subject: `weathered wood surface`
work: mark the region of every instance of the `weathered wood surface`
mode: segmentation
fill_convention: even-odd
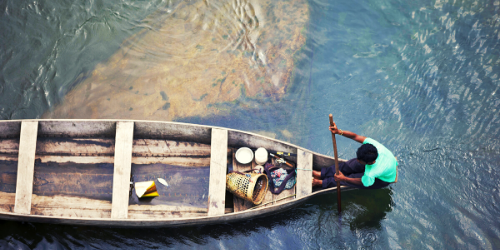
[[[95,120],[45,120],[41,119],[43,120],[39,120],[40,127],[39,128],[39,135],[42,137],[78,137],[82,138],[89,137],[101,137],[114,138],[115,134],[116,126],[117,121]]]
[[[39,138],[37,143],[36,158],[44,162],[56,162],[63,163],[67,162],[84,163],[114,163],[115,139],[83,138],[51,138]],[[198,166],[208,166],[210,161],[210,145],[206,144],[190,142],[183,142],[167,140],[141,139],[136,139],[133,141],[132,158],[132,163],[139,164],[151,164],[160,163],[172,165],[195,167]],[[15,139],[0,139],[0,160],[17,160],[18,144]],[[14,159],[14,153],[16,154]]]
[[[39,196],[33,195],[34,204],[35,203],[40,205],[32,205],[32,214],[36,215],[68,217],[71,218],[111,218],[111,202],[80,197],[76,197],[60,195],[48,197],[44,196]],[[185,206],[171,206],[167,205],[145,206],[136,204],[128,206],[128,219],[155,219],[178,218],[190,218],[207,216],[208,208],[201,208]]]
[[[115,149],[115,139],[77,138],[42,138],[38,141],[37,148],[37,155],[44,155],[77,156],[113,156]],[[135,139],[133,142],[133,148],[132,152],[134,156],[151,157],[205,157],[210,158],[210,144],[205,144],[190,142],[184,142],[167,140],[151,139]],[[14,140],[7,140],[12,142],[0,146],[0,152],[12,153],[18,151]]]
[[[78,197],[66,195],[43,196],[33,194],[33,203],[31,209],[33,215],[37,215],[72,218],[111,218],[111,207],[112,205],[110,201],[91,199],[84,197]]]
[[[132,159],[132,163],[137,164],[154,164],[158,163],[172,165],[190,167],[198,167],[209,166],[210,162],[210,158],[206,158],[202,157],[203,158],[189,157],[133,157]]]
[[[176,206],[162,204],[151,206],[147,206],[140,204],[131,204],[127,207],[128,219],[124,218],[116,219],[111,218],[113,204],[109,201],[86,197],[61,194],[51,195],[42,195],[32,194],[31,215],[26,215],[15,213],[15,194],[0,190],[0,218],[5,219],[22,220],[36,222],[51,222],[71,224],[113,226],[129,226],[136,227],[189,225],[228,222],[251,218],[258,215],[271,214],[292,207],[297,203],[309,198],[316,194],[333,191],[333,189],[318,190],[301,198],[290,198],[279,201],[274,205],[270,204],[264,207],[240,213],[232,213],[221,204],[222,216],[208,216],[208,208],[201,208],[191,207],[183,209]],[[134,145],[131,151],[132,162],[136,161],[146,164],[157,163],[163,159],[181,159],[185,156],[175,156],[176,152],[187,153],[193,153],[193,158],[201,158],[206,160],[206,145],[194,146],[195,150],[191,151],[187,148],[176,151],[170,146],[172,156],[161,152],[170,141],[176,139],[183,141],[198,143],[210,141],[210,127],[193,125],[194,129],[188,124],[174,124],[167,122],[152,122],[144,121],[143,124],[154,124],[156,133],[163,137],[157,140],[152,135],[148,138],[147,131],[152,126],[144,126],[140,136],[135,136]],[[97,142],[113,141],[113,135],[115,131],[117,120],[98,121],[100,128],[94,129],[83,126],[84,120],[74,121],[42,120],[44,131],[39,131],[40,139],[62,139],[56,137],[67,136],[74,141],[80,140],[78,144],[85,140],[90,140],[86,147]],[[304,150],[288,143],[252,135],[246,132],[228,129],[227,143],[244,146],[255,147],[264,146],[274,150],[295,153],[299,153]],[[77,155],[67,155],[58,152],[45,154],[39,146],[36,158],[48,160],[57,158],[64,159],[60,162],[69,162],[69,159],[78,161],[105,162],[114,159],[113,156],[103,155],[103,151],[92,151],[89,147]],[[314,169],[325,167],[333,164],[333,157],[313,154]],[[66,123],[59,127],[72,126],[75,122],[81,125],[80,129],[67,129],[61,132],[52,129],[58,126],[46,126],[50,123],[54,124],[59,122]],[[7,154],[2,153],[0,144],[0,155],[11,155],[20,144],[13,142],[6,149]],[[48,171],[43,179],[34,178],[33,182],[39,183],[50,179]],[[20,120],[8,125],[14,135],[16,122],[21,129]],[[178,126],[173,131],[178,131],[173,136],[169,135],[169,126]],[[12,179],[13,174],[1,175],[2,181]],[[86,177],[82,175],[74,180],[81,183]],[[287,195],[274,196],[268,192],[271,196],[271,201]],[[70,147],[72,152],[75,144],[66,144],[66,148]],[[301,165],[302,159],[290,159]],[[186,130],[191,134],[186,137],[181,134]],[[197,135],[206,138],[196,142]],[[126,182],[126,194],[128,199],[128,178]],[[4,139],[17,139],[13,136]],[[68,172],[68,179],[73,179]],[[301,188],[299,183],[296,188]],[[145,142],[150,139],[154,139],[149,142]],[[226,156],[224,162],[228,161]],[[221,130],[224,128],[215,128]]]
[[[68,156],[107,156],[114,157],[115,139],[84,138],[69,138],[39,138],[37,145],[37,155],[45,155]]]
[[[2,120],[0,123],[0,138],[4,139],[7,138],[19,138],[20,133],[21,129],[21,121],[14,121]]]
[[[97,164],[86,164],[70,162],[68,163],[54,163],[56,162],[42,163],[38,161],[35,164],[35,168],[33,194],[44,196],[67,195],[78,197],[86,197],[91,199],[106,200],[111,203],[112,197],[112,192],[114,168],[112,163],[105,164],[101,163]]]
[[[235,195],[233,195],[233,198],[234,212],[237,212],[246,210],[254,206],[252,202],[246,200],[238,197]],[[236,149],[233,149],[233,153],[232,157],[233,161],[233,170],[235,171],[244,172],[255,168],[256,164],[254,160],[250,163],[246,164],[242,164],[237,161],[235,155]]]
[[[242,132],[238,131],[233,131],[229,130],[229,137],[228,146],[237,148],[242,147],[248,147],[255,148],[262,147],[268,149],[272,149],[276,151],[279,151],[292,153],[296,153],[297,149],[296,147],[289,145],[277,140],[269,138],[266,138],[260,135],[249,133]]]
[[[155,219],[178,218],[194,218],[198,217],[207,216],[208,212],[208,208],[200,208],[185,206],[174,206],[164,205],[150,206],[134,205],[130,205],[129,208],[129,212],[128,219]]]
[[[163,157],[184,157],[188,156],[197,157],[203,157],[210,158],[211,146],[208,144],[197,143],[191,142],[184,142],[168,140],[148,139],[139,139],[134,141],[134,147],[133,152],[134,156]]]
[[[133,142],[134,122],[123,121],[125,122],[117,122],[116,127],[115,152],[114,163],[113,185],[112,206],[111,217],[114,219],[126,219],[127,217],[129,197],[129,193],[131,170],[132,150]]]
[[[314,161],[313,169],[318,170],[322,167],[327,166],[333,166],[335,163],[335,159],[331,157],[326,157],[323,155],[319,155],[321,154],[314,153],[313,156],[313,163]],[[346,160],[340,159],[339,159],[338,158],[339,162],[342,162]]]
[[[135,138],[150,139],[161,139],[181,141],[189,141],[202,143],[206,144],[210,144],[211,140],[211,128],[208,126],[196,125],[192,124],[172,123],[159,122],[151,121],[139,121],[135,123],[135,131],[134,129]]]
[[[16,168],[15,172],[17,173],[17,161],[19,154],[19,136],[18,138],[12,139],[4,139],[0,138],[0,161],[15,161],[16,163]],[[2,171],[1,162],[0,164],[0,175],[4,175],[4,171]],[[3,183],[0,179],[0,186]]]
[[[212,216],[223,215],[225,211],[226,176],[227,170],[228,135],[228,131],[224,129],[213,128],[212,131],[211,150],[210,165],[209,195],[208,202],[208,216]]]
[[[92,164],[113,164],[114,162],[114,157],[112,156],[67,156],[47,155],[37,155],[35,160],[40,160],[40,162],[45,163],[55,162],[56,163],[71,163]]]
[[[0,139],[0,156],[7,155],[15,155],[17,161],[19,150],[19,139],[17,138],[15,139]]]
[[[15,205],[14,212],[22,214],[30,214],[33,186],[34,168],[38,127],[38,121],[23,121],[21,125],[21,129],[19,147],[18,167],[16,187]]]
[[[5,159],[5,155],[0,155],[0,157],[4,156],[0,161],[0,212],[14,212],[15,200],[18,165],[17,159],[18,155],[17,154],[15,155],[7,155],[15,159],[8,160],[10,159]]]
[[[198,167],[209,166],[210,162],[210,157],[211,147],[209,144],[180,141],[153,139],[136,139],[134,142],[132,163],[137,164],[152,164],[159,163],[171,165],[193,167]]]
[[[297,180],[296,189],[297,199],[308,195],[312,193],[312,176],[313,156],[311,153],[298,149],[297,154]]]
[[[68,162],[92,164],[107,163],[114,163],[114,147],[115,139],[81,138],[44,138],[39,138],[37,145],[37,150],[36,159],[44,163],[51,162],[64,163]]]
[[[17,156],[15,161],[0,161],[0,192],[16,193],[17,171],[18,167]]]
[[[151,199],[138,199],[134,190],[129,200],[129,208],[136,204],[145,208],[149,207],[153,208],[159,205],[178,206],[180,205],[193,207],[201,207],[207,209],[207,205],[209,190],[210,168],[208,164],[204,167],[192,167],[176,166],[161,164],[154,164],[142,165],[132,164],[132,177],[134,182],[155,181],[159,196]],[[168,187],[158,182],[157,178],[162,178],[168,183]]]
[[[15,200],[15,193],[4,192],[0,192],[0,212],[14,212]]]

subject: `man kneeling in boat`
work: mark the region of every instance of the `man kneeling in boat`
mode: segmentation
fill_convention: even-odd
[[[313,186],[320,186],[323,188],[336,187],[336,181],[340,181],[341,185],[349,186],[364,189],[377,189],[385,187],[396,181],[398,163],[395,157],[388,149],[378,142],[370,138],[358,135],[352,132],[338,129],[335,123],[329,127],[330,131],[334,134],[338,134],[354,140],[363,144],[358,149],[356,153],[358,157],[345,162],[339,162],[339,175],[336,175],[335,165],[330,167],[321,169],[321,171],[313,171]]]

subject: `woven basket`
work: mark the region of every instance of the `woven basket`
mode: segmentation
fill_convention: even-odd
[[[241,173],[233,172],[226,175],[226,189],[235,195],[241,198],[251,202],[256,205],[260,204],[264,198],[266,193],[268,189],[268,180],[267,175],[263,174],[251,173],[247,173],[243,174]]]

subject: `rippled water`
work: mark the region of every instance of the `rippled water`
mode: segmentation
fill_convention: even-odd
[[[324,154],[333,155],[327,117],[331,112],[339,127],[379,140],[396,154],[400,162],[398,183],[382,190],[360,190],[342,193],[343,215],[336,215],[336,194],[321,195],[296,208],[274,216],[231,224],[167,229],[116,229],[33,224],[1,221],[0,246],[15,248],[170,248],[272,248],[423,249],[500,249],[500,209],[496,206],[500,201],[500,175],[498,170],[500,159],[499,81],[500,51],[500,1],[361,1],[308,1],[303,45],[283,61],[293,63],[257,64],[270,57],[270,46],[292,46],[284,38],[245,31],[250,45],[262,48],[262,56],[257,49],[232,46],[226,53],[240,53],[245,58],[234,71],[245,68],[245,74],[258,76],[265,91],[245,92],[240,86],[223,90],[223,80],[206,83],[217,88],[198,90],[188,82],[167,86],[165,90],[154,88],[149,93],[159,101],[143,104],[122,91],[93,92],[91,78],[103,75],[94,69],[114,67],[110,61],[144,30],[161,33],[154,20],[168,31],[169,19],[178,10],[191,10],[190,18],[204,14],[188,7],[200,3],[195,1],[3,1],[0,5],[1,44],[0,57],[0,119],[50,117],[72,93],[104,96],[96,99],[88,98],[88,105],[107,113],[112,105],[120,106],[108,114],[114,118],[168,119],[262,132]],[[272,26],[276,34],[298,24],[281,20],[287,14],[264,10],[256,14],[262,29]],[[207,112],[201,114],[190,111],[172,117],[175,105],[185,104],[182,98],[176,99],[176,91],[182,94],[186,88]],[[341,137],[338,141],[340,158],[352,158],[358,144]],[[248,25],[248,19],[234,18],[235,13],[216,7],[206,20],[239,20]],[[107,76],[119,88],[129,80],[134,71],[116,71]],[[141,52],[131,59],[139,69],[144,66],[138,58],[149,58],[149,64],[160,63],[166,58]],[[277,78],[278,70],[292,68],[289,82],[279,81],[278,88],[265,88]],[[272,7],[263,1],[229,1],[228,10],[237,6]],[[186,60],[192,55],[195,66],[199,57],[178,50],[165,52]],[[140,48],[158,47],[158,40],[138,39]],[[216,25],[212,32],[200,32],[201,38],[228,31]],[[160,105],[153,111],[130,112],[149,104]],[[222,102],[215,97],[204,103],[201,96],[209,96],[220,94]],[[252,36],[268,38],[268,48]],[[208,69],[217,68],[209,60],[200,66]],[[197,44],[187,41],[183,46],[196,49]],[[295,6],[301,1],[280,1]],[[117,100],[112,104],[105,104],[106,98]],[[232,100],[224,94],[238,93]],[[242,84],[249,89],[250,79]]]

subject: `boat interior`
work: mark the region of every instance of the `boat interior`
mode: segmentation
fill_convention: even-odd
[[[0,212],[69,218],[153,219],[190,218],[221,215],[280,204],[309,195],[313,192],[311,184],[312,170],[332,165],[333,160],[286,143],[247,132],[207,126],[178,123],[145,121],[97,120],[24,120],[20,121],[1,121],[0,126]],[[261,204],[257,205],[236,196],[226,190],[226,174],[232,171],[244,172],[256,168],[256,163],[241,164],[235,158],[235,151],[241,147],[248,147],[254,149],[261,147],[274,152],[288,152],[292,155],[283,158],[297,168],[297,184],[277,195],[267,191]],[[134,182],[155,181],[158,197],[138,198],[134,188]],[[280,164],[273,158],[273,164]]]

